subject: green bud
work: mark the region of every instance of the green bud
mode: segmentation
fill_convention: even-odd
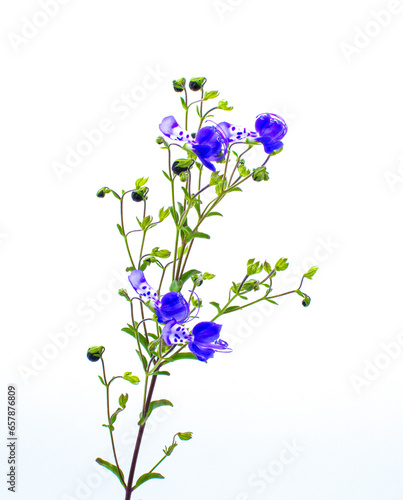
[[[302,304],[304,307],[308,307],[309,306],[311,302],[311,298],[309,296],[305,295],[305,297],[302,302]]]
[[[103,187],[102,189],[98,190],[98,192],[96,194],[97,197],[100,198],[104,198],[105,196],[105,192]]]
[[[257,182],[266,181],[270,180],[269,179],[269,175],[265,166],[261,166],[256,169],[253,169],[252,179]]]
[[[121,289],[118,290],[118,295],[122,297],[126,298],[126,300],[130,302],[131,300],[126,289],[121,288]]]
[[[192,78],[189,83],[189,86],[190,90],[195,91],[199,91],[205,84],[207,80],[205,77],[195,77],[197,78]]]
[[[249,261],[248,262],[247,269],[247,273],[249,276],[251,275],[260,273],[263,269],[263,265],[258,262],[253,262],[252,259]]]
[[[141,202],[147,199],[147,197],[146,196],[149,190],[147,187],[142,187],[144,188],[137,189],[133,191],[132,190],[131,196],[132,200],[136,202]]]
[[[177,80],[173,80],[173,87],[175,92],[183,92],[184,89],[186,84],[186,80],[185,78],[181,78]]]
[[[102,346],[92,346],[94,347],[90,347],[87,351],[87,358],[92,362],[100,361],[99,360],[102,356],[105,350],[106,349]]]
[[[270,274],[272,270],[271,267],[271,266],[266,260],[263,265],[265,272],[268,272],[266,273]]]
[[[233,108],[232,106],[228,106],[228,101],[224,100],[222,100],[218,102],[217,108],[222,110],[229,111],[233,110]]]
[[[201,274],[197,274],[199,275],[192,276],[191,279],[193,281],[194,285],[198,287],[202,285],[203,283],[203,275]]]
[[[186,441],[192,439],[192,432],[186,432],[182,433],[180,432],[177,434],[179,438],[180,439],[183,441]]]
[[[165,143],[164,139],[160,136],[159,135],[156,139],[156,143],[160,145],[160,144],[164,144]]]
[[[288,261],[287,263],[287,258],[282,258],[278,260],[275,266],[275,270],[278,271],[283,271],[287,269],[289,265]]]

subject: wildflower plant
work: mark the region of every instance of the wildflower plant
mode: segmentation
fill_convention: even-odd
[[[269,159],[283,151],[283,139],[287,132],[287,125],[281,117],[270,113],[262,113],[256,118],[254,130],[226,122],[215,122],[213,112],[217,110],[229,111],[233,109],[224,99],[204,110],[208,103],[219,96],[219,91],[205,91],[206,78],[192,78],[187,86],[196,98],[192,101],[189,97],[185,77],[172,82],[174,91],[182,94],[180,98],[185,114],[183,128],[172,115],[163,118],[159,126],[161,134],[155,141],[167,155],[167,167],[162,173],[170,193],[171,203],[169,207],[162,207],[157,215],[147,213],[147,199],[152,194],[147,186],[148,178],[138,178],[131,190],[119,193],[105,186],[96,193],[100,199],[111,193],[120,203],[120,222],[117,227],[126,247],[130,264],[127,268],[129,290],[120,289],[118,294],[128,301],[130,321],[122,330],[132,336],[143,376],[136,376],[131,371],[107,380],[103,346],[95,346],[88,349],[87,358],[93,362],[101,361],[102,373],[99,378],[106,391],[107,409],[107,423],[103,425],[109,432],[114,459],[114,464],[98,457],[97,462],[111,471],[121,483],[127,500],[146,481],[165,478],[155,469],[173,452],[179,441],[191,440],[192,432],[177,432],[173,438],[172,443],[163,450],[162,458],[147,471],[137,474],[137,464],[144,431],[149,417],[156,408],[173,405],[169,400],[153,398],[158,377],[170,375],[166,367],[185,358],[207,363],[217,353],[231,353],[231,348],[226,341],[220,318],[264,301],[276,304],[276,298],[294,293],[300,295],[304,308],[310,304],[311,298],[301,290],[304,278],[312,279],[318,268],[313,266],[302,276],[298,288],[281,293],[273,292],[276,275],[285,270],[289,264],[285,257],[272,264],[250,259],[236,281],[230,283],[227,302],[222,304],[208,298],[216,313],[210,318],[204,307],[205,299],[200,291],[204,281],[214,279],[215,275],[202,269],[188,269],[189,256],[198,239],[211,239],[201,228],[209,217],[223,217],[216,209],[225,197],[236,197],[249,182],[267,181],[269,177],[267,166]],[[142,406],[138,422],[138,433],[129,471],[125,474],[119,464],[114,435],[118,415],[127,408],[128,394],[120,394],[117,410],[111,413],[110,389],[113,381],[122,379],[133,385],[143,384]],[[147,234],[162,224],[173,231],[171,249],[147,248]],[[250,170],[244,161],[248,153],[255,147],[262,147],[267,156],[264,162]],[[126,228],[124,215],[130,199],[136,204],[129,209],[137,211],[138,228]],[[150,265],[160,270],[159,282],[149,283],[146,277]],[[194,111],[197,115],[198,129],[189,131],[189,113]],[[205,202],[201,194],[209,188],[216,193],[211,201]],[[136,235],[139,249],[137,259],[132,249]]]

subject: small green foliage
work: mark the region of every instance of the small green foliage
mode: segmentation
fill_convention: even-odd
[[[160,250],[159,247],[156,247],[152,249],[151,254],[153,256],[164,259],[170,257],[171,253],[169,250],[163,249]]]
[[[126,300],[130,302],[131,300],[126,289],[124,289],[122,288],[118,290],[118,295],[125,298]]]
[[[140,476],[135,485],[133,488],[133,491],[147,481],[154,479],[165,479],[163,478],[165,477],[158,473],[153,473],[147,473]]]
[[[226,100],[220,100],[217,106],[218,108],[219,109],[227,111],[232,111],[233,109],[233,107],[232,106],[228,106],[228,101]]]
[[[182,281],[173,280],[169,288],[170,291],[176,292],[180,292],[180,289],[181,291],[183,285]]]
[[[250,259],[247,264],[247,275],[249,276],[260,273],[263,269],[263,266],[259,261],[255,262],[255,259]]]
[[[243,160],[241,160],[238,166],[238,172],[241,177],[246,177],[250,175],[250,170],[246,168],[243,162]]]
[[[268,274],[270,274],[272,270],[271,266],[266,260],[263,265],[264,271]]]
[[[128,394],[121,394],[121,396],[119,398],[119,404],[123,410],[126,406],[126,402],[127,403],[129,397]]]
[[[164,207],[159,210],[159,221],[161,222],[165,220],[169,215],[170,213],[170,208],[164,209]]]
[[[177,434],[179,439],[181,439],[183,441],[187,441],[191,439],[192,439],[193,432],[180,432],[178,433]]]
[[[140,380],[137,376],[133,375],[132,376],[132,372],[125,372],[122,378],[127,381],[134,385],[138,385],[140,381]]]
[[[278,260],[275,266],[275,270],[278,271],[283,271],[287,269],[289,265],[288,261],[287,263],[287,258],[282,258]]]
[[[214,278],[215,276],[216,275],[206,272],[204,273],[203,274],[203,280],[210,280]]]
[[[124,232],[120,224],[117,224],[117,227],[119,232],[122,236],[126,236],[124,234]]]
[[[319,267],[315,266],[312,266],[303,276],[303,277],[308,279],[312,279],[313,277],[316,273],[318,271]]]
[[[217,91],[213,90],[215,91],[210,91],[205,94],[203,100],[206,101],[210,99],[216,98],[219,94],[219,91]]]
[[[151,224],[153,220],[153,218],[151,215],[147,215],[140,223],[140,226],[143,231],[147,229]]]
[[[266,181],[270,180],[269,179],[269,175],[265,166],[262,166],[255,169],[253,169],[252,179],[257,182]]]
[[[123,487],[125,487],[124,482],[122,481],[122,477],[124,481],[124,476],[123,472],[114,465],[113,465],[106,461],[100,458],[97,458],[96,461],[98,464],[106,468],[112,472],[119,480],[121,483]]]
[[[140,189],[141,187],[145,186],[148,181],[149,178],[140,178],[136,180],[135,186],[136,190]]]
[[[161,399],[161,400],[152,401],[150,404],[148,411],[146,415],[146,416],[141,415],[139,420],[138,425],[141,425],[146,422],[146,421],[154,410],[160,407],[164,406],[168,406],[173,407],[173,405],[170,401],[165,399]]]

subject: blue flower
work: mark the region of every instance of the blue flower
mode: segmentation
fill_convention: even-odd
[[[227,138],[230,143],[241,141],[247,138],[253,138],[257,136],[257,133],[249,130],[243,127],[233,125],[227,122],[222,122],[218,124],[218,126]]]
[[[169,292],[163,296],[160,302],[156,307],[156,311],[158,322],[163,323],[167,323],[173,320],[177,323],[184,323],[188,321],[190,313],[190,308],[188,303],[185,299],[181,293],[175,292]]]
[[[266,113],[258,115],[255,124],[255,128],[258,135],[254,140],[263,144],[264,149],[267,154],[270,154],[282,148],[283,146],[281,139],[286,135],[288,128],[284,120],[278,115]]]
[[[202,361],[206,361],[214,356],[214,353],[218,351],[223,352],[232,352],[227,343],[219,338],[222,325],[212,322],[201,322],[196,325],[191,334],[183,325],[178,325],[174,320],[166,324],[162,332],[162,336],[165,343],[169,345],[188,343],[189,350],[196,355],[198,360]]]
[[[173,116],[169,116],[164,118],[159,126],[161,132],[172,140],[182,143],[187,143],[198,157],[202,164],[212,171],[217,171],[212,162],[223,161],[228,149],[228,139],[222,130],[217,125],[210,125],[200,128],[194,140],[189,133],[181,128]]]
[[[196,138],[192,146],[192,148],[200,160],[203,165],[214,172],[216,171],[215,166],[210,162],[215,161],[222,161],[227,153],[228,147],[228,140],[220,128],[214,125],[210,125],[202,128],[197,133]]]

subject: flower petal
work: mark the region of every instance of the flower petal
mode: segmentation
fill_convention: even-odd
[[[169,292],[163,296],[159,304],[156,308],[156,312],[159,323],[167,323],[172,320],[174,320],[178,323],[183,323],[187,321],[189,317],[190,311],[189,305],[183,296],[183,295],[177,292]]]
[[[210,343],[215,341],[219,339],[221,328],[222,330],[222,325],[212,322],[201,322],[196,325],[193,329],[194,342],[198,343]]]
[[[283,118],[277,115],[268,113],[265,113],[258,115],[255,124],[255,128],[259,135],[260,136],[266,136],[271,137],[273,141],[279,141],[287,134],[288,128]]]
[[[188,347],[191,352],[197,356],[197,359],[204,362],[213,357],[215,352],[214,349],[210,348],[204,348],[199,346],[194,343],[189,343]]]
[[[272,138],[268,137],[260,137],[254,140],[258,141],[256,142],[260,142],[263,144],[264,150],[266,154],[270,154],[280,149],[284,146],[283,142],[279,141],[273,141]]]
[[[175,322],[175,319],[167,323],[164,327],[162,331],[162,336],[165,344],[170,345],[174,345],[182,343],[186,343],[190,341],[192,337],[188,330],[184,327]]]
[[[256,132],[253,132],[243,127],[236,126],[231,124],[227,122],[222,122],[217,125],[222,131],[227,138],[230,143],[243,140],[248,137],[255,137],[257,136]]]
[[[128,278],[135,291],[142,297],[143,297],[147,300],[151,300],[155,302],[159,302],[158,295],[156,291],[148,284],[145,278],[143,271],[135,270],[131,272]]]
[[[165,135],[171,139],[182,142],[191,142],[192,140],[190,134],[179,126],[176,120],[173,116],[169,116],[164,118],[159,126],[160,131]]]

